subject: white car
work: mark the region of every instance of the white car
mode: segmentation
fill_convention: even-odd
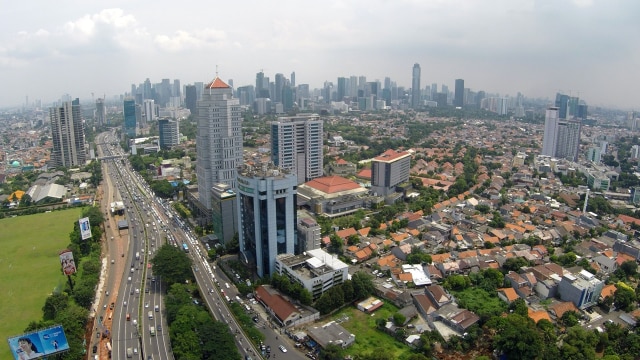
[[[283,345],[279,345],[279,349],[284,353],[288,352],[287,351],[287,350]]]

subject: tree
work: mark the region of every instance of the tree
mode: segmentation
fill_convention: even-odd
[[[448,276],[445,280],[443,285],[446,289],[458,291],[463,290],[467,288],[471,285],[471,281],[469,277],[462,275],[456,274]]]
[[[476,210],[483,214],[487,214],[490,210],[490,206],[486,204],[479,204],[475,206],[475,210]]]
[[[322,360],[342,360],[344,357],[343,353],[343,349],[339,346],[334,344],[330,344],[323,348],[322,348],[319,354],[319,359]]]
[[[399,312],[397,312],[393,314],[393,321],[396,326],[403,326],[405,323],[407,319],[406,320],[406,316]]]
[[[153,267],[154,273],[170,286],[175,283],[183,283],[188,279],[193,279],[193,274],[191,270],[192,262],[190,258],[180,249],[167,244],[166,244],[159,248],[155,255],[151,260]]]
[[[494,346],[505,354],[507,358],[513,359],[536,360],[543,345],[542,339],[535,327],[532,319],[516,314],[509,314],[506,318],[502,319],[496,318],[491,321],[488,326],[494,326],[496,330],[496,334],[494,338]]]
[[[354,292],[354,299],[363,299],[371,295],[374,290],[374,286],[373,281],[371,276],[366,273],[362,271],[357,271],[359,272],[354,273],[352,277],[352,281]]]
[[[566,327],[571,327],[575,326],[579,324],[579,314],[574,311],[566,311],[561,317],[559,322]]]
[[[515,271],[515,272],[519,271],[521,267],[528,266],[529,262],[525,259],[521,257],[511,257],[506,260],[503,265],[503,268],[508,271]]]
[[[620,268],[628,278],[631,277],[635,277],[637,274],[638,265],[636,261],[632,260],[630,260],[623,262],[620,266]]]
[[[46,298],[45,304],[42,309],[43,313],[43,320],[53,320],[58,312],[62,311],[69,306],[69,296],[65,293],[55,293]]]
[[[561,358],[564,359],[579,359],[592,360],[596,358],[595,347],[598,342],[598,338],[594,332],[585,330],[579,326],[575,326],[568,329],[566,337],[563,338],[562,346],[560,350]]]
[[[616,285],[616,289],[613,296],[613,300],[617,308],[625,311],[626,312],[632,311],[635,307],[637,300],[635,291],[630,287],[622,282],[618,282]]]
[[[524,299],[520,298],[518,298],[509,305],[509,309],[514,311],[512,312],[515,313],[524,317],[528,316],[528,308]]]
[[[334,234],[333,233],[330,237],[330,252],[337,254],[342,254],[344,245],[343,241],[338,235]]]

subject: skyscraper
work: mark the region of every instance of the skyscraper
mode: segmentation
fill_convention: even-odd
[[[285,79],[283,74],[279,73],[278,72],[275,76],[275,93],[272,99],[276,101],[274,102],[278,102],[282,103],[282,92],[284,87]]]
[[[299,183],[303,183],[323,175],[323,122],[316,114],[310,115],[299,115],[292,117],[279,117],[278,120],[271,123],[271,138],[272,144],[271,148],[272,160],[275,165],[296,174]]]
[[[464,105],[464,80],[462,79],[456,79],[455,82],[454,104],[454,107],[463,107]]]
[[[344,77],[338,77],[337,82],[337,93],[336,100],[339,101],[343,101],[347,91],[347,79]]]
[[[180,141],[179,130],[179,124],[177,121],[170,119],[158,119],[159,140],[159,144],[160,148],[165,149],[169,149],[174,146],[179,145]]]
[[[546,110],[544,133],[543,140],[543,146],[541,154],[548,156],[567,159],[572,161],[576,161],[578,156],[581,128],[581,122],[578,120],[567,120],[559,118],[559,109],[556,107],[551,107]]]
[[[86,163],[86,157],[84,139],[84,130],[81,115],[79,99],[74,99],[76,100],[64,102],[60,107],[51,107],[49,113],[52,132],[53,148],[51,155],[51,160],[55,166],[71,167],[82,166]]]
[[[124,121],[123,126],[123,132],[127,137],[131,138],[135,138],[137,134],[136,108],[135,98],[129,97],[124,99],[123,108]]]
[[[567,95],[562,94],[557,92],[555,102],[555,107],[558,108],[558,117],[561,119],[566,119],[568,115],[570,97]]]
[[[191,114],[195,116],[196,109],[197,97],[197,93],[195,85],[187,85],[185,88],[185,107],[190,110]]]
[[[296,76],[295,71],[291,73],[290,84],[291,82],[290,86],[293,88],[295,88],[296,84]]]
[[[106,124],[106,109],[104,99],[100,98],[96,99],[96,125],[100,127]]]
[[[150,99],[146,99],[148,100],[144,100],[144,112],[147,125],[148,124],[156,120],[156,111],[155,104],[154,100]]]
[[[276,255],[288,253],[295,253],[296,243],[296,194],[297,180],[295,174],[289,174],[284,170],[265,166],[256,168],[247,166],[238,171],[238,201],[237,210],[239,242],[241,258],[245,264],[255,269],[259,276],[269,276],[273,273]]]
[[[421,72],[420,65],[416,62],[413,67],[412,74],[412,79],[411,102],[411,108],[416,109],[420,106],[420,102],[421,98],[420,93],[420,82]]]
[[[217,77],[204,87],[202,97],[197,102],[197,135],[196,139],[197,157],[197,172],[199,200],[207,209],[211,209],[211,190],[213,185],[217,183],[225,183],[235,190],[237,167],[242,163],[242,152],[241,113],[238,99],[233,98],[231,88],[219,78]]]

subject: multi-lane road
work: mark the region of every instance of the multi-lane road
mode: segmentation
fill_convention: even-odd
[[[161,281],[154,276],[148,262],[158,247],[166,240],[173,246],[182,247],[186,244],[189,256],[193,259],[195,277],[204,303],[216,320],[227,323],[236,339],[236,344],[243,357],[260,358],[262,351],[249,340],[230,312],[227,301],[222,292],[232,300],[240,296],[233,284],[219,268],[209,262],[206,252],[188,225],[180,219],[168,202],[156,198],[146,183],[130,166],[126,158],[120,159],[123,154],[114,133],[108,132],[97,135],[98,157],[109,157],[103,161],[103,171],[106,187],[104,202],[123,201],[126,208],[124,216],[113,216],[109,213],[107,237],[114,236],[109,241],[107,254],[109,269],[105,283],[105,289],[113,289],[113,293],[105,297],[104,306],[105,326],[111,326],[111,337],[112,359],[136,358],[151,359],[173,359],[163,308],[163,294],[166,290],[161,288]],[[282,359],[304,359],[303,354],[294,350],[283,334],[270,326],[258,305],[251,305],[251,311],[259,315],[260,330],[265,336],[265,345],[272,347],[271,357]],[[127,220],[128,229],[118,230],[117,220]],[[277,349],[281,345],[290,350],[285,353]],[[109,309],[113,301],[114,310]],[[108,314],[112,317],[109,323]]]

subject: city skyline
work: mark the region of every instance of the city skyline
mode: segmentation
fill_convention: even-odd
[[[321,88],[324,81],[336,82],[338,77],[365,75],[369,81],[389,77],[408,90],[411,86],[411,67],[415,62],[421,65],[421,84],[445,84],[452,88],[456,79],[465,79],[465,87],[513,96],[520,92],[529,97],[552,98],[556,92],[578,95],[592,104],[629,109],[636,107],[634,88],[640,77],[633,67],[640,59],[640,47],[630,40],[640,32],[640,26],[633,18],[640,8],[640,4],[629,1],[596,2],[587,0],[539,1],[518,1],[498,0],[487,3],[465,0],[439,2],[407,0],[403,2],[363,1],[311,3],[303,9],[296,3],[286,1],[277,4],[249,1],[239,5],[228,3],[175,7],[172,3],[161,1],[152,5],[115,0],[108,3],[63,1],[52,8],[42,1],[12,4],[0,29],[0,75],[6,84],[0,92],[0,106],[25,105],[26,99],[50,102],[67,93],[82,99],[123,94],[131,84],[146,78],[159,82],[162,78],[181,79],[182,84],[209,81],[216,69],[225,82],[233,78],[235,87],[255,84],[255,74],[262,69],[272,79],[278,74],[296,73],[296,84],[308,84],[312,88]],[[33,11],[46,6],[47,12]]]

